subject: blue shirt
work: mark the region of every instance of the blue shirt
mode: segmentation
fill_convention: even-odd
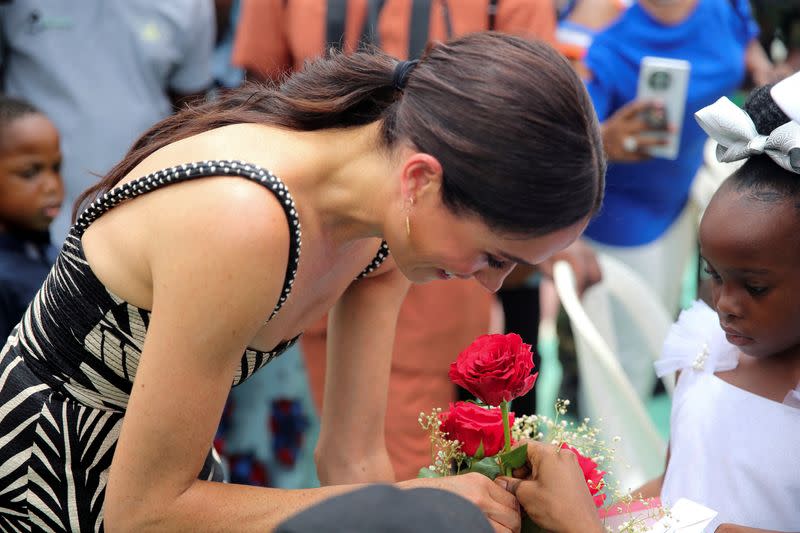
[[[5,344],[6,337],[21,319],[26,309],[47,276],[55,260],[56,250],[50,243],[49,234],[45,232],[28,234],[0,233],[0,347]]]
[[[593,76],[587,85],[600,121],[604,120],[625,104],[635,99],[640,61],[645,55],[686,60],[691,63],[687,100],[682,128],[679,155],[676,160],[654,159],[636,163],[610,163],[608,169],[605,201],[602,211],[588,227],[586,235],[597,242],[617,246],[634,246],[646,244],[660,237],[677,218],[686,204],[693,179],[701,164],[706,136],[692,116],[695,112],[738,87],[744,76],[744,51],[749,42],[758,35],[758,28],[753,20],[747,0],[699,0],[694,10],[682,23],[665,25],[651,17],[640,5],[634,4],[615,23],[595,37],[584,59]]]

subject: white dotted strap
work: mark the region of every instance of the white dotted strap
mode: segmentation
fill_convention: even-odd
[[[272,173],[258,166],[238,161],[218,160],[204,161],[184,164],[157,171],[114,188],[100,196],[81,213],[72,230],[79,239],[88,227],[103,214],[117,205],[158,188],[183,181],[205,177],[227,175],[244,177],[259,183],[271,191],[279,200],[287,218],[291,232],[290,236],[289,257],[281,295],[267,322],[273,318],[288,298],[293,286],[299,262],[301,243],[301,228],[294,202],[286,186]]]
[[[355,279],[358,280],[363,278],[378,269],[388,256],[389,256],[390,252],[386,241],[382,241],[381,245],[375,257],[369,264]]]

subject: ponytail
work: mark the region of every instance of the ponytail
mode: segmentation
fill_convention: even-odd
[[[602,203],[606,165],[597,119],[586,88],[569,63],[547,44],[495,32],[480,32],[429,47],[418,64],[401,63],[374,48],[348,55],[333,51],[330,57],[308,63],[304,70],[287,77],[280,85],[264,86],[249,85],[225,94],[221,99],[185,110],[156,124],[136,142],[130,152],[105,178],[79,198],[73,216],[88,200],[108,191],[144,159],[165,145],[215,128],[238,123],[260,123],[301,131],[361,126],[380,120],[384,145],[391,148],[398,139],[408,140],[417,150],[437,157],[443,169],[442,202],[454,213],[475,214],[496,232],[533,237],[568,227],[596,213]]]
[[[228,91],[216,100],[189,107],[155,124],[138,139],[123,159],[111,169],[103,179],[80,195],[73,206],[72,221],[93,200],[111,189],[146,158],[164,146],[206,131],[238,123],[267,124],[300,131],[309,131],[365,125],[384,118],[384,139],[388,146],[394,142],[393,127],[396,102],[400,93],[393,85],[393,74],[397,60],[375,48],[348,55],[333,50],[328,58],[308,62],[303,70],[295,73],[278,84],[249,83],[240,88]]]

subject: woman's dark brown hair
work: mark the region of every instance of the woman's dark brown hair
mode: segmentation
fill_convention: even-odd
[[[484,31],[431,47],[408,77],[406,86],[401,92],[392,84],[396,60],[375,49],[347,55],[335,52],[331,57],[312,62],[276,87],[249,85],[229,92],[217,100],[189,108],[156,124],[135,143],[129,153],[95,186],[85,192],[76,203],[73,215],[89,200],[109,190],[145,158],[163,146],[210,129],[236,123],[264,123],[303,131],[352,127],[382,120],[383,138],[387,147],[404,140],[437,158],[443,167],[443,202],[456,213],[476,214],[496,232],[533,237],[567,227],[595,213],[602,202],[605,162],[597,121],[588,94],[567,61],[548,45],[498,33]]]

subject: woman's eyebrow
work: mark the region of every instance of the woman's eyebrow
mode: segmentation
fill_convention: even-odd
[[[535,266],[535,265],[523,259],[517,257],[513,255],[504,253],[505,252],[500,252],[498,255],[503,258],[510,261],[520,264],[528,266]]]

